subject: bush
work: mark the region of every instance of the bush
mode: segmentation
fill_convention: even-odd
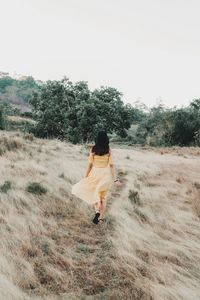
[[[11,187],[11,182],[9,181],[5,181],[4,184],[3,183],[0,187],[0,191],[4,193],[7,193],[9,189],[10,191]]]
[[[140,199],[138,191],[130,190],[129,191],[129,196],[128,196],[132,203],[133,202],[135,204],[140,205],[141,203],[140,204]]]
[[[5,127],[5,119],[3,113],[3,112],[0,108],[0,130],[3,130]]]
[[[148,218],[142,211],[137,208],[135,208],[134,211],[137,216],[138,216],[141,221],[145,223],[146,222],[148,222]]]
[[[86,253],[91,252],[91,250],[89,246],[85,244],[81,243],[80,242],[77,246],[78,250],[83,252]]]
[[[43,242],[41,246],[42,246],[42,250],[44,254],[45,255],[49,255],[51,253],[51,249],[49,243],[47,242]]]
[[[26,188],[26,191],[33,194],[38,195],[46,194],[47,193],[47,189],[43,187],[40,183],[34,182],[32,182],[28,184]]]

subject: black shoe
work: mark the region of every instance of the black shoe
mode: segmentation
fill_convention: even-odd
[[[93,218],[93,222],[94,224],[98,224],[99,220],[98,219],[100,215],[100,213],[98,211],[95,215],[94,220]]]

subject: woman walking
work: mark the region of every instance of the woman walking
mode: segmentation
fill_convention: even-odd
[[[109,139],[105,131],[100,131],[97,136],[95,144],[90,151],[89,158],[89,165],[86,174],[85,178],[81,179],[79,182],[72,186],[72,193],[89,204],[94,206],[95,212],[93,223],[98,224],[99,221],[103,221],[106,208],[107,200],[107,194],[114,181],[117,185],[121,185],[120,180],[116,177],[116,173],[113,161],[112,152],[109,146]]]

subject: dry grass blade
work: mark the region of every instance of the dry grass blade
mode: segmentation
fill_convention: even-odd
[[[0,150],[1,167],[0,180],[0,220],[1,236],[0,249],[1,253],[0,262],[0,299],[33,300],[93,299],[178,300],[189,300],[200,299],[199,279],[200,275],[200,187],[199,189],[200,173],[199,149],[146,149],[114,148],[113,152],[122,186],[113,188],[110,194],[106,219],[99,227],[92,224],[93,210],[84,203],[71,196],[71,185],[84,176],[87,160],[87,149],[55,140],[42,140],[21,134],[0,132]]]

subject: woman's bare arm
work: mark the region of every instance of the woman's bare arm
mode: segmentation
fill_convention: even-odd
[[[84,177],[88,177],[91,170],[93,166],[93,163],[89,163],[86,173],[86,176]]]
[[[121,186],[122,185],[121,181],[117,178],[115,165],[112,163],[110,165],[111,171],[114,181],[115,182],[117,186]]]
[[[111,171],[111,173],[115,183],[119,186],[122,184],[118,178],[117,179],[117,174],[115,166],[113,162],[112,152],[110,149],[109,163]]]
[[[111,149],[109,149],[109,165],[111,169],[112,176],[115,182],[116,179],[117,181],[117,178],[115,166],[113,162],[113,157]]]
[[[110,165],[111,171],[114,181],[117,180],[116,171],[115,165],[113,163],[111,164]]]

